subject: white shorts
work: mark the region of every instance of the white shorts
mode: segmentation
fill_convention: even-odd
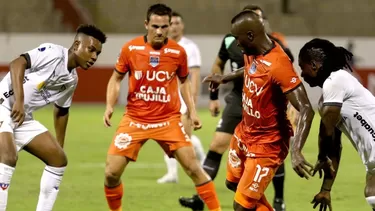
[[[187,107],[182,97],[181,92],[179,92],[180,102],[181,102],[181,106],[180,111],[182,115],[183,113],[183,115],[187,113]]]
[[[27,121],[26,119],[20,127],[15,127],[15,123],[13,121],[10,116],[11,112],[6,108],[2,106],[0,106],[0,133],[3,132],[9,132],[14,134],[15,142],[17,150],[18,151],[22,150],[22,148],[28,144],[32,139],[38,135],[48,131],[48,129],[42,125],[42,124],[37,121],[32,119],[28,120]]]

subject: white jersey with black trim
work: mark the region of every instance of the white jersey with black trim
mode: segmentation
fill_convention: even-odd
[[[368,171],[375,170],[375,98],[372,93],[365,88],[352,74],[345,70],[339,70],[332,73],[325,81],[322,88],[322,97],[319,104],[320,106],[320,112],[323,105],[332,105],[341,106],[341,120],[338,124],[338,128],[349,138],[359,154]]]
[[[78,82],[78,78],[76,68],[70,71],[67,69],[68,61],[68,49],[62,46],[50,43],[44,43],[38,47],[22,54],[27,60],[27,68],[25,71],[25,76],[23,81],[24,95],[24,102],[26,117],[32,117],[32,112],[53,102],[58,106],[66,108],[71,106],[73,94]],[[0,104],[10,110],[11,110],[15,100],[10,73],[9,71],[0,83]]]

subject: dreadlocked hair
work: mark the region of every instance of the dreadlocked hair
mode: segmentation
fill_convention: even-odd
[[[309,63],[313,60],[317,61],[322,62],[323,70],[330,74],[332,72],[342,69],[346,68],[353,72],[350,64],[353,58],[353,54],[349,51],[343,47],[336,46],[331,42],[327,40],[323,39],[315,38],[305,44],[301,49],[299,53],[299,59],[304,62]]]

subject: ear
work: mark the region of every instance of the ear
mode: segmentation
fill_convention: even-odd
[[[250,41],[251,43],[254,39],[254,33],[252,31],[248,31],[247,33],[247,37]]]
[[[148,30],[148,22],[149,21],[145,20],[144,25],[146,30]]]
[[[76,51],[78,50],[79,46],[81,43],[81,41],[77,40],[75,40],[73,44],[73,50]]]

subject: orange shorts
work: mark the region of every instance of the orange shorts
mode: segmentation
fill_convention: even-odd
[[[270,144],[254,144],[250,146],[246,146],[235,134],[231,139],[227,165],[227,174],[226,179],[230,182],[238,184],[235,196],[235,201],[242,206],[249,209],[262,205],[270,208],[270,211],[273,210],[265,198],[264,192],[272,180],[278,168],[282,163],[286,156],[281,157],[280,154],[286,154],[284,153],[275,153],[275,147]],[[263,155],[257,158],[257,154],[251,152],[258,152]],[[274,152],[268,156],[267,156],[266,152]]]
[[[188,146],[192,146],[189,138],[185,132],[180,116],[174,117],[170,119],[163,122],[155,123],[143,123],[132,120],[128,115],[124,115],[116,132],[107,154],[114,155],[120,155],[128,158],[133,161],[136,161],[139,151],[144,143],[149,139],[152,139],[158,142],[168,156],[173,157],[173,152],[178,149],[182,147]]]

